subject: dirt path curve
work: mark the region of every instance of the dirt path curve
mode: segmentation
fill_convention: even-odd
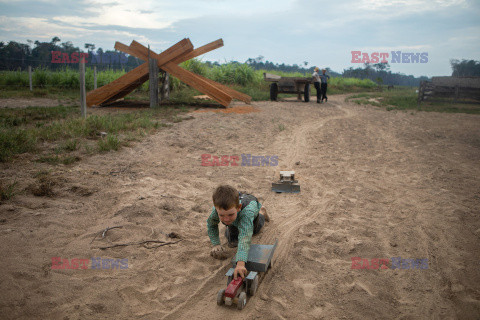
[[[264,202],[273,214],[275,222],[266,229],[261,238],[263,243],[273,243],[277,238],[280,244],[275,255],[275,265],[282,265],[292,253],[293,242],[289,241],[300,227],[309,223],[318,218],[318,214],[312,215],[312,209],[318,204],[316,200],[306,206],[301,203],[313,196],[311,190],[315,185],[315,180],[307,177],[302,177],[302,188],[309,191],[302,191],[302,195],[287,195],[290,199],[286,204],[277,207],[273,198],[284,196],[271,193],[267,194]],[[282,159],[282,165],[285,170],[295,168],[295,163],[313,156],[310,148],[311,140],[326,122],[351,117],[355,114],[349,110],[341,110],[340,114],[334,114],[323,117],[304,119],[301,126],[290,128],[288,134],[280,135],[278,139],[274,141],[269,149],[277,155]],[[211,315],[217,313],[217,306],[211,303],[212,299],[211,292],[216,293],[215,288],[219,288],[218,277],[210,277],[202,286],[202,290],[197,291],[168,315],[167,319],[174,319],[196,317],[200,314]],[[253,318],[258,312],[257,308],[244,312],[247,318]],[[272,177],[272,181],[278,178],[279,168]],[[224,276],[225,270],[218,270],[220,276]],[[327,107],[333,108],[338,105],[334,102]],[[263,282],[268,283],[272,277],[267,277]],[[304,106],[294,104],[294,108],[300,108]],[[300,211],[296,208],[304,208]],[[300,170],[297,174],[302,174]],[[265,290],[260,290],[260,294]]]
[[[0,277],[0,317],[17,318],[194,319],[302,319],[397,318],[477,319],[480,315],[480,222],[478,218],[480,179],[480,117],[471,115],[405,112],[396,112],[346,103],[343,96],[332,96],[327,104],[288,102],[262,102],[254,104],[261,111],[247,114],[193,113],[194,119],[181,122],[119,152],[95,156],[72,167],[59,168],[52,175],[57,181],[55,198],[36,198],[28,194],[18,196],[14,202],[0,206],[0,211],[6,220],[0,227],[4,273]],[[263,280],[255,297],[251,298],[243,311],[216,306],[216,294],[224,285],[228,261],[216,261],[209,256],[209,241],[204,227],[211,208],[211,194],[219,183],[227,183],[261,197],[273,220],[253,239],[253,243],[270,243],[279,238],[274,267]],[[128,270],[52,270],[50,259],[56,256],[72,259],[98,257],[128,260]],[[201,166],[201,154],[224,155],[240,155],[279,156],[278,166]],[[428,259],[428,269],[390,269],[361,269],[352,269],[352,257],[370,259]],[[301,186],[301,194],[274,194],[269,189],[281,170],[294,170]],[[166,234],[177,232],[184,241],[152,250],[136,245],[100,251],[99,246],[152,239],[170,240]],[[124,228],[110,230],[105,238],[92,240],[104,227],[116,225]],[[39,168],[34,165],[21,172],[29,180]],[[4,167],[4,175],[13,174],[17,169],[13,165]],[[19,270],[18,265],[28,260],[29,264]]]

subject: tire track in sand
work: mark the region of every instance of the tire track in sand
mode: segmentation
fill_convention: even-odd
[[[287,259],[294,245],[293,241],[288,241],[300,227],[315,221],[322,212],[329,206],[332,199],[319,198],[314,196],[310,187],[314,183],[315,177],[301,177],[302,193],[286,195],[296,197],[296,201],[288,206],[278,207],[281,205],[278,200],[271,204],[270,198],[275,194],[271,193],[265,198],[265,203],[269,203],[268,207],[271,212],[275,212],[273,220],[261,235],[261,239],[256,240],[262,243],[272,243],[278,238],[279,244],[274,255],[275,265],[279,266]],[[211,320],[214,313],[217,318],[231,317],[232,315],[228,308],[217,308],[215,302],[216,292],[222,287],[218,285],[225,282],[223,275],[230,265],[226,263],[225,267],[219,268],[198,287],[196,291],[169,313],[165,314],[162,319],[181,319],[190,317],[201,319],[201,314]],[[299,127],[295,128],[292,135],[285,135],[271,145],[276,154],[283,155],[282,167],[293,168],[297,159],[303,159],[312,150],[309,146],[309,138],[317,133],[327,122],[346,119],[355,116],[354,112],[341,106],[337,103],[329,103],[339,110],[343,114],[316,119],[307,123],[302,123]],[[270,271],[263,280],[255,297],[257,297],[270,291],[271,287],[268,280],[273,276]],[[249,318],[256,313],[254,305],[248,303],[240,318]],[[276,301],[271,297],[263,296],[262,300]],[[301,169],[297,171],[301,176]],[[275,177],[280,173],[276,172]]]

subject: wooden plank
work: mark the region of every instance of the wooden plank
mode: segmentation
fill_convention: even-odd
[[[183,82],[187,84],[201,92],[206,94],[221,104],[227,106],[231,103],[232,97],[225,92],[221,90],[215,86],[206,81],[201,79],[201,77],[174,64],[170,63],[166,63],[162,68],[167,72],[181,80]]]
[[[437,86],[454,87],[456,86],[461,87],[476,88],[480,88],[480,77],[458,77],[446,76],[442,76],[440,77],[432,77],[432,84],[433,84]]]
[[[80,98],[81,114],[83,118],[87,118],[86,94],[86,90],[85,73],[85,58],[82,58],[80,62],[79,63],[79,74],[80,80],[79,78],[80,86]]]
[[[193,50],[193,51],[180,56],[172,61],[174,63],[180,63],[196,57],[223,46],[223,42],[222,38],[217,40],[203,46]],[[210,79],[197,75],[199,77],[203,80],[225,92],[232,97],[246,103],[251,103],[251,97],[222,84],[216,82]],[[130,47],[117,41],[114,48],[125,53],[136,56],[130,51]],[[142,57],[137,56],[137,57],[143,60]]]
[[[229,105],[232,99],[232,97],[217,87],[208,82],[204,80],[199,76],[191,72],[186,70],[171,62],[170,62],[160,66],[163,70],[178,78],[178,79],[203,93],[207,94],[209,96],[221,104],[225,106]],[[133,40],[129,48],[131,53],[141,59],[146,59],[148,52],[148,48],[139,43]],[[151,51],[150,50],[150,55],[155,58],[157,57],[157,54]]]
[[[160,67],[170,61],[179,57],[183,57],[184,55],[193,51],[193,46],[189,39],[186,38],[159,54],[151,56],[157,60],[157,65]],[[131,44],[138,43],[134,39]],[[148,60],[143,59],[144,61]],[[149,51],[152,52],[154,51]],[[148,58],[148,53],[147,56]]]
[[[153,108],[158,106],[158,70],[157,62],[155,59],[151,58],[149,60],[149,80],[150,102],[150,108]]]
[[[145,63],[110,83],[88,93],[87,98],[87,106],[95,105],[99,105],[106,102],[111,102],[114,97],[118,99],[125,96],[136,88],[143,84],[148,78],[148,63]],[[189,39],[186,38],[180,41],[160,54],[156,56],[157,60],[160,65],[178,57],[193,51],[193,46]]]
[[[103,102],[103,104],[107,104],[115,101],[127,95],[140,86],[149,79],[149,77],[147,73],[146,75],[138,79],[138,81],[127,87],[122,89],[122,90],[113,96]],[[129,46],[126,45],[117,41],[114,47],[115,49],[131,55],[134,56],[130,50]],[[179,59],[185,55],[191,55],[195,50],[190,52],[190,48],[187,48],[186,53],[180,55],[175,59]],[[168,48],[166,51],[168,52]]]
[[[237,91],[227,86],[214,81],[205,77],[198,75],[200,78],[217,87],[224,91],[231,96],[236,99],[244,102],[248,104],[252,101],[250,96],[243,93]]]
[[[190,53],[180,58],[175,59],[171,62],[173,62],[178,64],[196,57],[223,46],[223,39],[219,39],[196,49]],[[242,101],[246,103],[251,103],[251,97],[247,95],[237,91],[225,85],[216,82],[210,79],[203,77],[199,75],[200,78],[215,86],[224,91],[231,96],[236,99]]]
[[[119,92],[113,96],[104,101],[102,104],[108,104],[113,102],[124,97],[129,94],[140,86],[149,79],[149,74],[147,73],[144,77],[140,78],[137,82],[133,83],[128,87],[123,89]]]
[[[264,80],[267,81],[277,81],[281,79],[282,77],[277,75],[268,73],[264,73]]]
[[[186,61],[206,53],[216,49],[223,46],[223,40],[221,39],[217,39],[219,40],[214,41],[196,49],[191,52],[190,53],[172,60],[172,62],[178,64]]]
[[[95,105],[99,105],[107,100],[113,96],[121,92],[123,93],[125,89],[135,83],[141,86],[140,79],[147,74],[148,76],[148,65],[149,64],[145,63],[132,70],[126,74],[107,84],[95,90],[91,91],[87,94],[87,105],[90,106]]]

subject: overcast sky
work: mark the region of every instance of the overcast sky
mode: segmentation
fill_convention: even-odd
[[[321,1],[303,0],[150,0],[97,0],[75,1],[45,0],[28,1],[16,0],[0,0],[0,41],[18,41],[24,43],[28,40],[50,41],[54,36],[58,36],[62,42],[71,41],[82,49],[85,43],[91,43],[106,50],[113,50],[114,42],[118,41],[128,44],[134,39],[158,51],[164,50],[186,36],[197,47],[222,37],[225,46],[202,56],[203,60],[226,62],[234,60],[244,62],[249,58],[261,56],[273,63],[300,64],[307,60],[309,66],[329,67],[338,73],[347,68],[362,66],[352,62],[352,51],[388,53],[392,71],[407,74],[433,76],[451,74],[450,59],[469,59],[480,60],[480,0],[354,0]],[[391,51],[400,51],[404,53],[428,53],[428,63],[391,63]]]

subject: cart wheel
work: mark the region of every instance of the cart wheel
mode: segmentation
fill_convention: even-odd
[[[251,282],[250,286],[249,291],[250,296],[254,296],[258,288],[259,280],[257,275]]]
[[[278,91],[278,84],[276,83],[272,83],[270,86],[270,97],[271,101],[277,101]]]
[[[227,279],[227,287],[233,279],[233,276],[228,276]]]
[[[304,100],[305,102],[309,102],[310,98],[310,84],[308,83],[305,84],[304,93]]]
[[[220,306],[224,304],[225,289],[222,289],[218,292],[217,297],[217,306],[218,304]]]
[[[245,307],[246,303],[246,297],[247,297],[245,292],[241,292],[238,298],[237,307],[240,311],[241,310]]]

